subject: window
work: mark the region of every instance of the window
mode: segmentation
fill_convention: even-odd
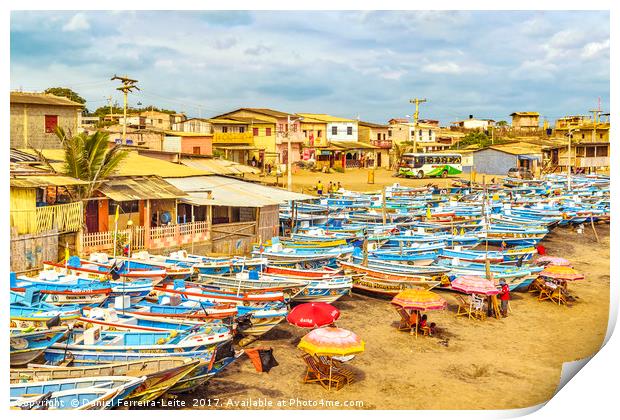
[[[432,130],[429,129],[428,135],[430,140],[431,137],[432,139]]]
[[[266,136],[271,136],[271,128],[266,128],[265,132]]]
[[[422,138],[423,136],[423,130],[420,129],[419,132],[419,137]]]
[[[228,128],[227,126],[223,126],[222,129],[222,133],[228,133]]]
[[[199,150],[201,149],[200,146],[194,146],[193,149],[193,154],[200,154],[201,151]]]
[[[381,138],[381,133],[377,133],[377,140],[379,140],[380,142]]]
[[[245,127],[241,127],[243,126],[239,127],[239,133],[244,133],[245,131]]]
[[[595,147],[586,147],[586,157],[595,157]]]
[[[338,127],[336,126],[332,126],[332,135],[337,135],[338,133]]]
[[[253,133],[253,136],[258,136],[259,134],[259,130],[258,128],[254,128],[252,129]]]
[[[607,157],[608,155],[608,146],[597,146],[596,149],[596,156],[599,157]]]
[[[576,150],[576,156],[580,157],[583,156],[584,152],[584,147],[577,147]]]
[[[58,116],[56,115],[45,115],[45,133],[53,133],[55,129],[58,125]]]
[[[347,135],[350,136],[353,134],[353,127],[347,127]]]
[[[582,139],[585,139],[585,134],[582,134]]]
[[[388,130],[388,136],[391,137],[392,137],[392,130]]]
[[[307,130],[303,130],[303,134],[305,138],[308,138],[308,132]]]
[[[600,133],[599,136],[600,139],[603,139],[603,133]]]
[[[139,213],[139,200],[117,202],[113,200],[108,200],[108,211],[110,215],[114,215],[116,212],[116,208],[118,204],[120,207],[119,212],[120,214],[133,213]]]
[[[322,137],[322,130],[318,130],[317,133],[317,137],[320,137],[318,138]]]

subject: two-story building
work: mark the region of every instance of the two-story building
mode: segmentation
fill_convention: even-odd
[[[253,141],[252,159],[256,158],[261,165],[286,165],[288,161],[288,143],[291,142],[291,162],[301,161],[301,151],[304,140],[300,119],[298,115],[265,108],[240,108],[230,112],[216,116],[212,119],[227,119],[246,122],[246,127],[251,129]]]
[[[163,130],[170,130],[172,123],[172,116],[171,114],[158,111],[150,111],[143,111],[139,115],[146,118],[146,125],[152,128]]]
[[[49,94],[20,92],[10,92],[10,146],[17,148],[26,148],[33,147],[39,149],[61,148],[61,144],[55,133],[56,127],[61,127],[67,132],[76,134],[81,127],[81,113],[83,109],[83,105],[65,98]]]
[[[571,168],[577,172],[589,172],[608,169],[610,164],[610,141],[609,137],[610,123],[608,119],[604,120],[587,116],[568,116],[557,120],[553,132],[553,138],[558,139],[558,145],[550,148],[549,155],[550,167],[565,170],[569,164],[569,154]],[[569,153],[568,145],[569,135],[570,137],[571,148]]]
[[[539,130],[539,122],[540,114],[537,112],[514,112],[510,115],[512,118],[511,126],[513,130],[532,131]]]
[[[378,148],[374,153],[374,164],[378,167],[390,168],[390,151],[392,147],[392,140],[388,138],[389,125],[370,123],[371,122],[358,121],[358,137],[360,142],[367,143]]]
[[[494,125],[495,121],[491,119],[483,119],[475,118],[470,114],[468,119],[453,122],[452,125],[455,129],[474,130],[480,130],[485,131],[490,127]]]

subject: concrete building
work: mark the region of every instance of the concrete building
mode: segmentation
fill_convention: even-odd
[[[65,98],[49,94],[18,92],[10,92],[10,146],[16,148],[26,148],[33,147],[39,149],[52,149],[61,148],[61,144],[55,133],[55,128],[59,127],[76,135],[81,128],[81,114],[83,105]]]
[[[186,132],[166,131],[163,143],[163,151],[187,154],[205,155],[210,156],[213,154],[213,135],[201,134],[203,133]]]
[[[493,175],[505,176],[510,168],[527,168],[536,174],[541,167],[543,155],[541,147],[532,144],[516,142],[490,146],[473,152],[473,168],[477,173]]]
[[[228,119],[246,122],[252,130],[252,134],[254,144],[252,154],[261,164],[284,165],[288,163],[288,142],[291,142],[291,161],[296,162],[301,160],[301,151],[304,140],[298,115],[265,108],[240,108],[233,111],[213,117],[213,119]],[[290,119],[290,129],[287,136],[287,125]],[[214,141],[217,141],[217,134],[214,134]]]
[[[493,125],[495,121],[491,119],[481,119],[475,118],[471,114],[468,119],[453,122],[452,125],[453,127],[462,129],[471,130],[486,130]]]
[[[515,130],[535,131],[539,129],[539,118],[540,116],[538,112],[515,112],[509,115],[513,118],[512,119],[511,127]]]
[[[390,151],[392,147],[392,140],[388,138],[389,126],[367,122],[359,121],[358,124],[358,137],[360,142],[367,143],[378,148],[374,153],[374,164],[378,167],[390,168]]]

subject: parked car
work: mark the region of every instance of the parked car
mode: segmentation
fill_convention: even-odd
[[[534,177],[533,172],[526,168],[510,168],[507,173],[508,178],[509,177],[529,180],[534,179]]]

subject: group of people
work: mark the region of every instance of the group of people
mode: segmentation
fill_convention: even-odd
[[[327,189],[326,190],[320,179],[317,183],[316,187],[315,187],[318,195],[321,196],[325,193],[325,194],[334,193],[338,191],[342,188],[342,186],[340,182],[335,183],[329,182]]]

